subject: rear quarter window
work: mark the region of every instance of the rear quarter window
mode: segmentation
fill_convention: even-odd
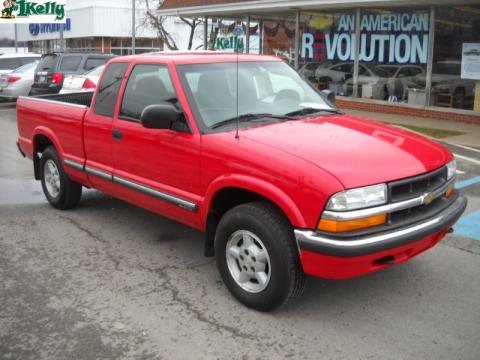
[[[82,56],[64,56],[61,61],[60,67],[60,71],[77,71],[82,60]]]
[[[113,117],[119,90],[125,72],[128,67],[128,63],[114,63],[109,65],[98,87],[98,92],[94,107],[94,112],[98,115]]]
[[[97,67],[106,63],[109,59],[107,58],[87,58],[84,65],[84,69],[87,71],[89,71]]]

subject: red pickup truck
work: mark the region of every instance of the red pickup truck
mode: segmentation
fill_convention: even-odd
[[[456,164],[450,151],[443,146],[413,133],[340,112],[326,97],[311,86],[287,64],[274,57],[217,53],[169,53],[115,58],[107,64],[95,93],[33,98],[24,96],[17,101],[17,115],[20,152],[33,160],[35,178],[41,181],[46,198],[53,207],[64,210],[77,206],[81,197],[82,187],[93,188],[205,232],[205,251],[207,256],[215,256],[218,269],[227,287],[238,300],[248,306],[263,311],[273,310],[301,293],[306,275],[335,279],[345,279],[377,271],[405,261],[435,245],[449,232],[466,207],[466,199],[455,190]]]

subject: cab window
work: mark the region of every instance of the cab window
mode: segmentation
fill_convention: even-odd
[[[145,107],[154,104],[160,104],[166,102],[177,103],[177,97],[167,67],[163,65],[157,65],[144,64],[135,66],[130,75],[123,97],[119,118],[127,120],[139,121],[141,113]]]
[[[128,67],[128,63],[114,63],[109,65],[99,85],[96,100],[94,107],[94,112],[99,115],[110,117],[113,117],[119,90],[124,74]]]

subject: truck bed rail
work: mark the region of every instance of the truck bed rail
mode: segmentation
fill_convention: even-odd
[[[32,96],[32,98],[36,98],[41,99],[55,101],[68,103],[90,107],[93,96],[93,92],[78,92],[80,93],[60,94],[53,94],[36,96]]]

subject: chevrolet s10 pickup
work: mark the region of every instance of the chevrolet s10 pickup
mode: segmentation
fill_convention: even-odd
[[[17,103],[18,145],[20,152],[33,160],[35,178],[41,182],[47,200],[55,209],[71,209],[79,203],[83,187],[93,188],[205,232],[205,254],[215,257],[220,275],[233,296],[246,306],[262,311],[270,311],[286,303],[301,293],[307,275],[333,279],[344,279],[371,273],[406,261],[437,244],[451,229],[466,208],[466,199],[455,190],[456,164],[451,152],[442,145],[411,132],[340,112],[326,96],[311,86],[287,64],[276,57],[219,53],[161,53],[116,58],[109,61],[94,93],[20,98]]]

